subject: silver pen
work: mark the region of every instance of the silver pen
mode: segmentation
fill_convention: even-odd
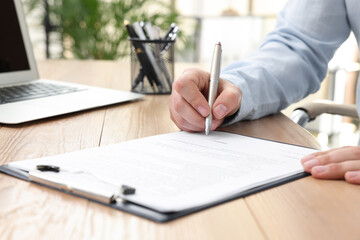
[[[205,124],[205,134],[207,135],[209,134],[212,122],[213,115],[212,114],[213,105],[217,92],[219,79],[221,62],[221,51],[222,53],[221,47],[221,43],[219,42],[215,44],[212,61],[210,73],[210,81],[209,85],[208,101],[210,108],[210,114],[206,117]]]

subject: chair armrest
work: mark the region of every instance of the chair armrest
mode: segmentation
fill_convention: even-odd
[[[359,118],[358,111],[357,113],[356,105],[352,104],[338,104],[331,101],[325,100],[320,100],[306,103],[295,109],[291,117],[292,120],[302,126],[303,126],[308,122],[315,119],[318,116],[324,113],[330,114],[334,114],[338,115],[347,116],[357,119]]]
[[[357,110],[355,104],[338,104],[331,101],[321,100],[323,101],[317,100],[319,101],[315,101],[308,103],[306,103],[296,109],[300,109],[306,111],[310,119],[313,119],[320,115],[324,113],[341,115],[344,116],[348,116],[354,118],[359,118]]]

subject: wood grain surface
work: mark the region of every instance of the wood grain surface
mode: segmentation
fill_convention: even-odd
[[[360,188],[342,181],[322,181],[308,177],[240,199],[236,200],[163,224],[157,223],[85,200],[14,178],[0,173],[0,239],[360,239]],[[142,100],[95,109],[13,126],[0,124],[0,164],[31,158],[46,156],[116,143],[137,138],[179,131],[170,119],[168,109],[168,95],[147,96]],[[45,61],[39,63],[40,77],[125,90],[130,90],[130,67],[128,63],[105,61]],[[244,121],[220,130],[315,148],[320,147],[310,134],[283,115],[279,114],[254,121]],[[177,77],[189,64],[179,64],[175,66]]]

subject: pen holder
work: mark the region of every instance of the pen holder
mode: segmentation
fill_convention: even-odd
[[[172,83],[174,79],[174,40],[146,40],[130,38],[131,46],[131,91],[134,92],[146,94],[170,94],[172,89]]]

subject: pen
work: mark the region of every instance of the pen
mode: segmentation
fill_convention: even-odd
[[[176,26],[176,25],[175,23],[171,23],[171,24],[165,35],[162,39],[165,40],[170,40],[170,36]],[[162,49],[164,49],[166,45],[165,43],[162,47]]]
[[[145,76],[143,67],[142,67],[140,63],[139,73],[137,77],[135,79],[133,84],[132,85],[132,90],[135,90],[139,83],[141,84],[141,89],[143,86],[143,80],[144,76]]]
[[[173,30],[176,26],[176,24],[175,23],[171,23],[171,24],[168,30],[167,31],[167,32],[163,38],[163,39],[167,40],[167,39],[172,32]]]
[[[150,66],[150,63],[143,45],[141,42],[135,41],[140,38],[139,37],[132,26],[129,21],[124,21],[124,24],[127,30],[132,43],[136,54],[143,72],[142,74],[139,74],[135,81],[134,85],[135,87],[131,88],[134,90],[138,84],[139,83],[141,83],[143,87],[143,79],[140,79],[141,76],[146,76],[151,87],[154,93],[155,89],[153,81],[154,75],[155,74],[153,71],[152,66]]]
[[[219,42],[215,44],[212,61],[210,73],[210,79],[209,88],[208,101],[210,108],[210,112],[205,121],[205,134],[208,135],[210,131],[213,116],[212,113],[213,104],[217,93],[219,78],[220,73],[221,57],[221,43]]]
[[[145,42],[144,41],[143,47],[145,52],[146,58],[147,56],[148,67],[152,74],[153,78],[159,92],[161,93],[163,90],[162,76],[158,66],[157,65],[155,58],[152,51],[151,50],[149,45]],[[147,40],[146,36],[139,22],[134,22],[133,24],[133,28],[140,40]]]
[[[168,49],[171,45],[171,42],[175,41],[176,38],[179,31],[179,28],[176,26],[174,26],[174,28],[172,30],[164,40],[169,41],[168,43],[164,44],[164,46],[162,48],[161,52],[163,53],[168,50]]]
[[[167,86],[164,84],[165,89],[167,87],[168,91],[171,92],[171,87],[172,83],[171,82],[171,78],[167,68],[165,64],[165,61],[162,54],[161,55],[161,51],[162,43],[161,45],[162,40],[160,40],[160,30],[157,26],[153,26],[149,23],[145,23],[145,28],[148,34],[150,40],[160,41],[154,43],[154,53],[157,65],[165,76]]]

